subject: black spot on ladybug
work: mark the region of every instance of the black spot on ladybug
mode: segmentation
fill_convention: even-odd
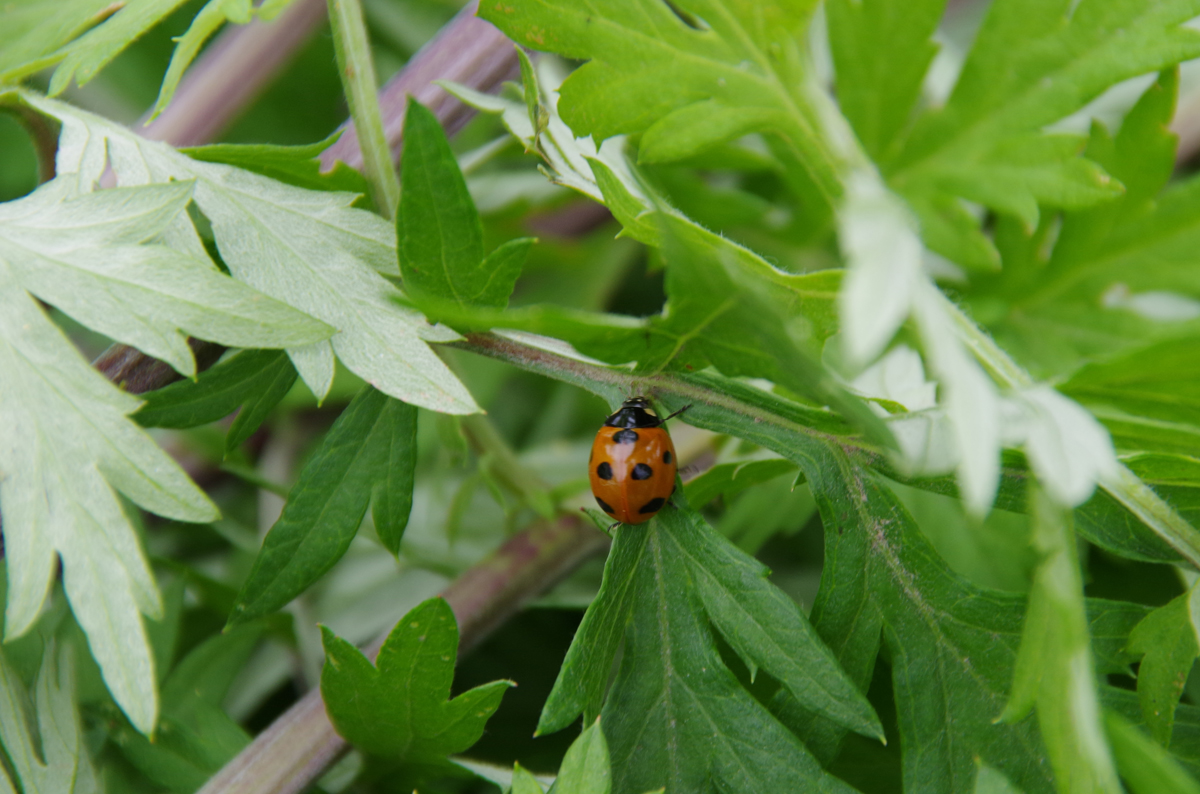
[[[665,503],[665,498],[657,497],[648,502],[640,508],[638,512],[641,514],[651,514],[660,510]]]
[[[613,472],[610,464],[606,461],[599,464],[596,469],[597,476],[604,480],[611,480],[613,477]]]
[[[634,430],[624,429],[617,432],[613,435],[613,441],[619,444],[631,444],[637,442],[639,436]]]
[[[668,449],[663,452],[662,460],[664,464],[670,464],[672,460],[672,454]]]
[[[651,467],[643,463],[639,463],[634,466],[631,477],[635,480],[645,480],[650,478],[653,474]]]
[[[597,502],[601,509],[610,514],[615,514],[615,510],[609,505],[605,502],[599,497],[595,497]]]

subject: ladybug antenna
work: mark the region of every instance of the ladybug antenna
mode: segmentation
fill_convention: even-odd
[[[682,414],[694,406],[692,404],[688,404],[682,408],[670,414],[662,420],[660,424],[664,424],[671,419]]]

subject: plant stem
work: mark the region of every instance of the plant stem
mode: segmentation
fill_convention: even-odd
[[[515,79],[520,73],[513,43],[492,25],[475,17],[478,2],[470,2],[424,47],[378,92],[384,130],[394,162],[398,162],[402,144],[403,120],[409,94],[437,115],[449,137],[461,129],[476,112],[433,83],[436,79],[467,84],[478,91],[489,92],[495,90],[506,80]],[[364,163],[355,126],[348,121],[339,140],[320,156],[323,170],[328,170],[339,160],[360,171]]]
[[[459,658],[470,652],[513,614],[576,568],[582,562],[607,547],[608,539],[581,517],[567,515],[554,522],[539,522],[510,539],[491,555],[465,572],[441,593],[455,613],[460,633]],[[198,794],[296,794],[311,784],[347,750],[347,743],[336,734],[326,714],[319,690],[315,688],[293,705],[202,788]],[[386,636],[379,637],[365,652],[373,660]]]
[[[363,162],[363,171],[372,189],[372,198],[388,220],[395,218],[400,196],[400,184],[386,141],[377,93],[376,74],[360,3],[356,0],[328,0],[329,16],[343,89],[355,127],[359,132],[359,139]]]

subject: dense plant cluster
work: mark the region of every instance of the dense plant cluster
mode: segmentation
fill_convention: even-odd
[[[16,0],[0,12],[0,515],[4,557],[0,700],[0,792],[478,792],[585,794],[672,792],[1200,793],[1200,584],[1200,180],[1191,174],[1188,105],[1200,50],[1200,0],[482,0],[327,0],[77,0]],[[670,414],[681,478],[671,501],[644,525],[613,525],[588,492],[587,454],[603,416],[635,394]],[[276,78],[272,64],[321,29]],[[207,122],[246,113],[216,140]],[[255,101],[237,81],[271,86]],[[380,93],[376,71],[398,73]],[[196,89],[224,75],[223,92]]]

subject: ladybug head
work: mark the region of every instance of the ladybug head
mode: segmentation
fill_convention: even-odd
[[[644,397],[639,396],[624,401],[622,407],[606,419],[604,426],[626,428],[658,427],[662,421],[655,415],[648,399]]]

